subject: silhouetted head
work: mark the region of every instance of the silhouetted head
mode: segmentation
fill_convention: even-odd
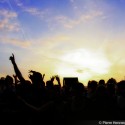
[[[118,83],[117,84],[117,94],[121,95],[125,95],[125,80],[123,80]]]
[[[95,91],[97,87],[97,81],[93,80],[91,81],[89,81],[88,84],[88,89],[91,89],[91,91]]]
[[[45,86],[44,81],[43,83],[43,78],[41,73],[34,71],[30,71],[30,73],[33,73],[29,75],[29,77],[34,85],[41,86]]]
[[[72,95],[83,95],[85,91],[85,88],[83,84],[79,82],[70,88],[70,93],[71,91]]]
[[[107,82],[107,84],[114,84],[115,85],[116,84],[116,80],[114,78],[110,78]]]
[[[31,71],[32,75],[30,74],[29,78],[31,79],[33,83],[37,81],[41,81],[42,79],[42,74],[38,72],[34,71]]]
[[[83,84],[82,83],[78,83],[77,85],[76,83],[76,92],[82,94],[85,92],[85,88]]]
[[[54,86],[52,81],[50,80],[46,82],[46,88],[49,89],[53,89]]]
[[[99,85],[105,85],[105,82],[102,78],[99,82]]]
[[[111,95],[115,95],[115,90],[116,92],[115,88],[116,90],[116,80],[113,78],[112,78],[108,80],[107,83],[107,89],[109,94]]]
[[[0,80],[5,80],[5,77],[1,77]]]
[[[5,79],[6,84],[8,85],[12,85],[13,83],[13,78],[11,76],[7,75]]]

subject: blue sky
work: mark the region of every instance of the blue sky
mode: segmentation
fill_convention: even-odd
[[[17,62],[23,74],[27,78],[28,74],[28,70],[33,69],[41,72],[42,73],[46,73],[46,79],[50,78],[53,75],[58,74],[62,77],[67,76],[78,76],[81,81],[85,82],[89,79],[94,79],[98,80],[102,78],[106,80],[112,76],[118,80],[124,79],[125,57],[124,53],[125,51],[124,43],[125,44],[125,0],[41,0],[37,1],[33,0],[0,0],[0,51],[1,55],[0,68],[0,76],[12,75],[14,72],[11,64],[9,60],[9,56],[13,53],[15,54]]]

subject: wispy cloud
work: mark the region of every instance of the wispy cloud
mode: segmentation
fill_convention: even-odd
[[[13,38],[0,38],[1,43],[6,44],[17,46],[22,48],[26,48],[30,46],[31,44],[31,42],[29,41],[19,39]]]
[[[22,7],[23,5],[23,3],[19,0],[14,0],[17,6]]]
[[[19,25],[16,20],[17,16],[18,16],[16,12],[10,11],[5,9],[1,9],[3,10],[0,10],[0,17],[1,15],[0,24],[0,30],[11,31],[19,31],[20,29]]]
[[[49,9],[46,9],[44,10],[33,7],[27,7],[23,6],[22,9],[22,11],[34,16],[38,17],[40,19],[45,19],[45,18],[49,13],[50,12]]]
[[[46,14],[47,14],[49,10],[47,9],[44,10],[33,6],[28,6],[24,5],[24,3],[20,0],[15,0],[16,6],[17,4],[18,8],[19,6],[23,13],[24,12],[25,12],[31,15],[41,17],[39,18],[44,18],[42,17],[46,16]]]
[[[74,28],[74,27],[86,22],[94,20],[95,18],[99,18],[103,19],[104,17],[104,16],[103,12],[99,11],[92,11],[94,12],[90,12],[85,14],[80,15],[78,18],[72,19],[68,17],[64,16],[59,16],[55,17],[56,23],[57,21],[60,25],[61,24],[66,28]]]
[[[38,46],[40,44],[47,47],[51,47],[51,48],[56,45],[62,43],[66,42],[71,38],[67,35],[59,34],[57,35],[55,35],[53,36],[40,39],[39,38]]]
[[[3,10],[0,10],[0,15],[6,17],[7,18],[11,18],[9,19],[14,18],[18,16],[16,12],[13,12],[5,9],[1,9]]]
[[[70,0],[71,4],[73,4],[73,7],[74,11],[72,12],[74,15],[75,16],[71,17],[67,15],[67,16],[60,13],[61,14],[55,15],[55,14],[54,10],[50,8],[43,9],[41,8],[37,8],[34,6],[28,6],[24,5],[24,3],[19,0],[15,0],[16,4],[21,8],[22,12],[24,12],[36,17],[38,17],[38,19],[45,21],[49,28],[52,29],[52,30],[58,28],[56,27],[61,27],[69,29],[71,29],[86,22],[94,20],[96,18],[104,19],[106,18],[102,10],[96,8],[95,10],[95,8],[90,10],[90,6],[94,6],[92,5],[88,5],[85,1],[83,2],[79,2],[81,1],[77,2],[82,4],[81,5],[85,6],[84,7],[88,7],[89,6],[88,10],[85,12],[78,6],[79,4],[77,5],[75,0]],[[78,10],[80,12],[78,15]],[[74,14],[77,13],[77,15]],[[77,7],[77,11],[76,9]],[[76,10],[77,12],[75,12]],[[84,4],[85,2],[85,5]]]
[[[33,7],[29,7],[29,8],[26,7],[22,9],[25,9],[23,11],[27,12],[33,15],[39,15],[41,12],[40,13],[38,9]]]
[[[77,15],[78,13],[79,7],[78,6],[75,1],[76,0],[70,0],[70,2],[74,10],[77,11]],[[84,5],[83,6],[84,8]]]

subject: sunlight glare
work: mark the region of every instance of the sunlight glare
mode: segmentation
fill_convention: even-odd
[[[63,76],[72,76],[76,77],[75,76],[79,77],[79,79],[88,79],[95,75],[96,74],[104,74],[108,73],[109,69],[111,65],[111,63],[109,61],[102,52],[98,53],[100,52],[92,52],[88,50],[84,49],[78,49],[76,50],[70,51],[69,53],[65,54],[60,58],[62,61],[62,63],[57,67],[56,68],[57,70],[55,71],[59,74]]]

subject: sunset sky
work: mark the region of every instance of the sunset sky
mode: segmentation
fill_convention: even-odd
[[[24,77],[28,80],[28,71],[32,69],[33,70],[41,72],[46,74],[45,80],[48,80],[52,75],[56,75],[58,74],[61,78],[66,77],[70,77],[77,76],[80,82],[86,84],[88,80],[97,80],[103,79],[107,80],[112,77],[117,79],[117,81],[124,79],[125,73],[125,0],[0,0],[0,66],[0,78],[7,75],[13,75],[14,71],[11,63],[9,60],[9,58],[13,52],[15,55],[16,61]]]

